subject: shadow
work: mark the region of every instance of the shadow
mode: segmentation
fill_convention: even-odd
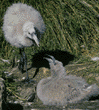
[[[26,69],[29,70],[34,67],[36,67],[37,68],[35,73],[33,77],[34,78],[37,74],[39,70],[39,68],[43,67],[50,68],[49,65],[48,61],[45,59],[43,58],[46,57],[50,57],[46,55],[50,55],[54,56],[55,59],[61,61],[63,64],[64,67],[66,65],[75,58],[75,56],[66,51],[56,50],[54,51],[41,51],[37,53],[34,55],[33,56],[32,60],[32,64],[30,68]]]
[[[2,110],[23,110],[23,106],[19,104],[8,103],[4,104],[6,103],[2,103]]]
[[[95,96],[91,96],[89,99],[89,101],[93,100],[97,100],[95,99],[99,100],[99,95]]]
[[[32,66],[30,67],[36,67],[37,68],[44,67],[49,68],[49,64],[47,60],[44,59],[44,57],[48,57],[46,54],[54,56],[55,59],[61,61],[63,64],[64,67],[66,65],[75,58],[75,56],[66,51],[56,50],[54,51],[41,51],[37,53],[34,55],[33,54],[32,62]]]
[[[39,68],[37,68],[33,77],[34,78],[37,74],[39,72]]]

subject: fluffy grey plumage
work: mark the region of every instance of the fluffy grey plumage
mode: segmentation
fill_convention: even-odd
[[[3,28],[5,39],[12,45],[20,48],[21,52],[20,50],[21,56],[21,60],[19,68],[23,73],[23,68],[25,63],[26,69],[26,74],[27,72],[27,62],[26,58],[27,59],[23,49],[24,47],[28,47],[36,44],[39,46],[39,41],[42,33],[43,34],[45,30],[45,25],[42,18],[40,14],[37,10],[32,7],[27,5],[28,4],[16,3],[11,6],[9,7],[8,8],[4,16]],[[28,73],[27,75],[27,80],[28,78]]]
[[[45,25],[42,18],[40,14],[37,10],[32,7],[27,5],[28,4],[16,3],[11,6],[9,7],[8,8],[4,16],[4,20],[3,27],[4,34],[7,41],[14,46],[21,48],[25,47],[30,46],[33,44],[32,40],[36,41],[37,44],[38,43],[38,39],[34,36],[35,34],[35,27],[40,33],[41,35],[45,30]],[[32,33],[31,37],[29,36],[28,31],[31,35]]]
[[[37,94],[40,99],[43,103],[45,105],[62,105],[62,106],[67,104],[70,103],[75,103],[80,102],[86,100],[90,99],[89,98],[89,97],[94,96],[99,94],[99,89],[97,85],[95,84],[91,85],[87,84],[85,80],[80,77],[78,77],[71,75],[66,75],[66,73],[65,69],[60,61],[56,60],[55,59],[55,63],[53,63],[54,60],[47,58],[45,59],[49,61],[49,63],[52,76],[47,78],[45,78],[41,80],[40,81],[37,86]],[[53,57],[51,56],[51,58],[55,58]]]

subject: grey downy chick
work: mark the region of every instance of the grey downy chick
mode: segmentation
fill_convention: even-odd
[[[81,102],[87,100],[92,96],[95,96],[99,94],[99,89],[97,85],[95,84],[89,85],[85,80],[80,77],[78,77],[71,75],[66,75],[66,73],[65,68],[64,68],[62,63],[60,61],[56,60],[55,59],[53,56],[49,56],[53,59],[48,58],[44,58],[49,62],[51,73],[51,77],[48,77],[41,80],[40,81],[37,86],[37,95],[41,101],[42,101],[44,105],[61,105],[61,106],[65,105],[69,103],[76,103]]]
[[[26,78],[28,81],[27,65],[27,58],[24,51],[24,47],[29,47],[36,44],[38,47],[39,45],[39,41],[41,37],[41,34],[43,34],[45,30],[45,25],[43,20],[39,12],[31,6],[26,5],[28,4],[19,3],[15,3],[13,4],[9,7],[8,8],[4,16],[3,26],[4,36],[7,41],[13,46],[15,46],[19,48],[20,48],[21,58],[20,62],[20,67],[18,67],[22,70],[23,70],[24,64],[25,64],[27,76]]]

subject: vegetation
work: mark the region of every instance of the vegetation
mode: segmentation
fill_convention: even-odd
[[[38,52],[38,50],[42,50],[43,48],[46,50],[53,50],[60,49],[58,50],[68,51],[73,54],[79,56],[77,55],[81,55],[83,52],[87,52],[87,54],[93,50],[91,49],[98,47],[99,29],[99,20],[98,22],[99,16],[99,2],[96,0],[97,1],[89,0],[69,0],[71,1],[65,0],[47,0],[49,1],[43,0],[29,0],[28,4],[26,0],[20,0],[20,2],[25,3],[26,3],[29,5],[31,5],[39,11],[40,11],[46,25],[46,31],[41,40],[40,47],[41,48],[34,47],[28,47],[30,48],[25,50],[27,50],[27,53],[31,51],[34,53],[33,51],[36,49],[36,52]],[[5,40],[3,36],[5,36],[4,35],[1,28],[0,31],[0,56],[3,58],[7,59],[9,58],[10,59],[13,54],[13,50],[17,51],[17,48],[10,46]],[[0,10],[1,14],[0,18],[1,22],[1,26],[2,28],[3,21],[3,17],[6,10],[8,6],[9,6],[13,3],[19,2],[16,0],[12,1],[8,0],[5,2],[5,0],[4,0],[0,2],[1,8]]]
[[[4,35],[2,31],[3,19],[3,17],[7,8],[8,7],[13,3],[21,2],[26,4],[31,5],[40,12],[43,18],[46,25],[46,31],[41,39],[40,43],[40,47],[31,47],[25,48],[26,53],[28,56],[28,60],[30,60],[32,55],[41,51],[42,50],[47,50],[52,51],[56,50],[67,51],[76,56],[79,57],[80,61],[79,59],[78,63],[84,63],[88,62],[88,56],[92,57],[93,56],[98,56],[99,44],[98,45],[99,39],[99,1],[97,0],[50,0],[28,0],[28,3],[27,0],[3,0],[1,1],[0,2],[0,24],[1,22],[0,29],[0,69],[1,67],[0,71],[1,73],[7,69],[8,67],[12,66],[11,64],[3,63],[2,63],[1,59],[9,59],[11,62],[13,59],[14,55],[18,55],[19,51],[18,48],[12,46],[5,40]],[[98,64],[91,61],[89,61],[92,66],[91,66],[82,74],[78,74],[82,76],[87,75],[85,76],[89,75],[90,71],[92,73],[97,72],[95,73],[99,73],[99,71]],[[94,82],[95,80],[93,76],[92,77],[88,78],[88,82],[92,81]],[[11,86],[8,84],[7,84],[7,85]],[[75,72],[77,71],[76,69]]]

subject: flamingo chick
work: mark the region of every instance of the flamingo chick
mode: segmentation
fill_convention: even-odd
[[[24,51],[24,47],[29,47],[36,44],[38,47],[39,45],[39,41],[41,37],[42,33],[43,34],[45,30],[45,25],[41,16],[39,12],[31,6],[26,5],[28,4],[18,3],[14,3],[16,4],[13,4],[9,7],[8,8],[4,16],[3,26],[4,36],[7,41],[13,46],[15,46],[19,48],[20,48],[20,52],[21,56],[19,68],[23,73],[23,68],[25,64],[25,66],[27,75],[26,80],[29,80],[27,69],[27,58]]]
[[[42,101],[44,105],[59,105],[63,106],[69,103],[76,103],[87,100],[92,96],[95,96],[99,94],[99,89],[97,85],[95,84],[89,85],[85,80],[80,77],[77,77],[73,75],[67,75],[64,67],[63,66],[62,62],[61,62],[57,60],[52,56],[49,56],[52,58],[44,58],[49,62],[51,73],[51,77],[48,77],[41,80],[40,81],[37,86],[37,95],[41,101]]]

